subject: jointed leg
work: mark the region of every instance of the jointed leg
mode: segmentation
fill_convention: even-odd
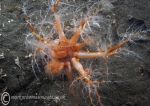
[[[56,1],[53,5],[52,3],[52,8],[51,9],[54,14],[55,18],[55,22],[54,25],[59,35],[59,40],[66,40],[65,33],[64,35],[63,29],[61,23],[60,16],[56,13],[57,11],[58,6],[60,2],[60,0],[56,0]]]
[[[75,44],[78,40],[83,30],[84,29],[87,22],[87,20],[82,20],[80,23],[80,25],[76,32],[75,33],[70,40],[70,42],[75,42]]]
[[[35,36],[37,40],[42,41],[44,40],[42,36],[38,34],[38,30],[37,32],[36,28],[34,28],[34,26],[30,23],[26,24],[28,25],[29,29],[33,36]]]
[[[69,81],[72,81],[73,79],[72,73],[73,75],[70,62],[67,62],[67,66],[68,70],[66,72],[67,77]]]
[[[35,28],[33,24],[29,22],[30,17],[26,16],[24,17],[26,22],[27,22],[27,25],[29,29],[33,36],[35,36],[37,40],[42,40],[44,38],[42,36],[38,34],[38,30]]]
[[[89,77],[85,70],[84,70],[82,65],[81,64],[76,58],[72,58],[72,60],[71,61],[75,69],[78,71],[80,75],[87,83],[91,84],[92,82]]]
[[[122,42],[117,44],[117,45],[114,46],[109,48],[107,52],[107,56],[109,57],[115,54],[116,54],[117,50],[121,48],[126,44],[130,41],[129,40],[126,40],[122,41]]]
[[[59,35],[59,40],[61,40],[65,41],[66,39],[65,35],[63,31],[62,24],[61,26],[61,21],[59,15],[56,13],[54,13],[55,19],[55,23],[54,24],[57,31]]]
[[[59,5],[61,0],[56,0],[56,2],[52,4],[52,9],[51,7],[52,12],[55,12],[53,13],[57,12],[58,5]]]
[[[97,94],[94,96],[96,96],[100,105],[101,106],[102,106],[100,98],[100,94],[99,94],[96,86],[94,82],[91,80],[90,79],[88,75],[84,69],[83,68],[81,64],[79,63],[81,62],[77,62],[79,61],[75,58],[72,58],[72,63],[75,69],[79,72],[80,76],[77,80],[75,80],[76,82],[78,80],[83,81],[86,83],[85,87],[86,87],[88,91],[87,91],[90,101],[90,102],[93,106],[93,97],[92,99],[93,94]],[[74,84],[74,81],[73,81],[71,85],[71,88]]]
[[[107,53],[103,52],[77,52],[73,54],[75,55],[74,56],[78,58],[94,58],[105,57],[105,54]]]
[[[110,47],[107,51],[95,52],[78,52],[74,53],[74,56],[78,58],[100,58],[100,57],[104,58],[109,57],[117,53],[117,51],[121,48],[127,43],[128,43],[128,40],[126,40],[114,46]]]

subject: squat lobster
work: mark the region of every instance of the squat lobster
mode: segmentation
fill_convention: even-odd
[[[61,25],[61,21],[59,15],[56,13],[58,5],[60,1],[61,0],[57,0],[57,2],[56,3],[52,5],[52,12],[54,13],[55,19],[54,25],[57,32],[58,32],[59,38],[60,39],[53,40],[49,40],[38,34],[38,31],[36,30],[32,24],[28,23],[29,28],[32,33],[32,34],[39,42],[44,43],[49,46],[50,50],[49,55],[51,55],[51,60],[45,67],[45,68],[47,71],[49,73],[55,76],[61,74],[63,69],[68,67],[68,71],[66,71],[66,74],[69,80],[73,79],[72,76],[72,72],[71,67],[73,66],[80,75],[88,81],[90,81],[90,79],[87,73],[84,69],[82,65],[79,61],[79,59],[84,58],[98,58],[102,57],[103,58],[107,58],[117,53],[117,51],[125,45],[128,41],[129,40],[125,40],[118,44],[109,48],[107,51],[91,52],[82,52],[81,49],[87,45],[88,45],[88,42],[78,43],[78,40],[82,32],[86,26],[87,24],[88,19],[85,19],[80,22],[80,26],[79,27],[71,38],[72,39],[67,39],[63,31],[63,29]],[[42,48],[38,48],[37,51],[40,52],[44,52],[44,49]]]
[[[60,18],[58,14],[57,13],[57,8],[59,4],[60,0],[57,0],[55,4],[52,5],[51,9],[54,14],[55,18],[54,26],[59,36],[59,39],[54,40],[50,39],[47,39],[43,36],[39,35],[37,30],[36,30],[32,24],[28,23],[28,26],[32,34],[36,38],[38,42],[40,42],[48,48],[51,49],[47,52],[49,53],[45,53],[45,48],[41,48],[43,47],[37,49],[36,52],[45,54],[51,56],[51,58],[45,66],[46,67],[44,67],[47,73],[54,76],[60,75],[63,71],[63,69],[68,69],[64,71],[68,79],[72,81],[73,79],[73,74],[72,67],[74,67],[77,72],[78,72],[80,77],[78,78],[83,80],[85,80],[83,81],[89,85],[87,86],[91,86],[93,81],[92,81],[88,72],[84,70],[83,66],[82,65],[79,60],[79,59],[84,58],[103,58],[105,59],[113,55],[119,52],[117,51],[124,46],[128,41],[129,40],[125,40],[109,48],[108,49],[107,51],[91,52],[85,52],[81,51],[83,47],[84,47],[89,44],[88,41],[82,42],[83,43],[78,43],[78,40],[84,29],[87,26],[88,18],[81,21],[79,26],[73,36],[69,39],[67,39],[65,35],[62,27]]]

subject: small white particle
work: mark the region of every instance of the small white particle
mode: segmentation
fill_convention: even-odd
[[[24,57],[26,58],[28,58],[32,57],[32,53],[28,53],[30,54]]]
[[[9,21],[13,22],[15,20],[12,19]]]
[[[4,59],[5,57],[4,58],[4,53],[0,53],[0,59]]]
[[[13,22],[15,20],[11,19],[7,21],[9,22],[7,23]]]
[[[5,27],[5,24],[3,22],[2,27]]]
[[[60,99],[57,95],[54,99],[55,103],[57,103],[61,100]]]
[[[17,58],[15,60],[15,64],[20,68],[21,68],[20,63],[18,55]]]

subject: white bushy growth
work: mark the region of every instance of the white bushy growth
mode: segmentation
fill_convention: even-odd
[[[86,5],[84,4],[69,4],[69,2],[61,1],[62,5],[58,11],[62,20],[61,22],[64,30],[68,35],[65,36],[69,37],[73,35],[72,34],[79,25],[81,20],[86,19],[84,18],[89,18],[89,20],[87,23],[87,25],[83,31],[81,35],[81,40],[85,40],[87,38],[93,39],[94,43],[88,46],[92,47],[93,51],[101,51],[99,50],[106,51],[111,45],[115,44],[114,43],[112,39],[112,24],[113,20],[109,17],[99,14],[95,14],[95,16],[92,16],[94,7],[99,7],[100,11],[106,12],[110,12],[113,8],[113,5],[112,5],[110,0],[99,0],[97,1],[88,1]],[[53,25],[54,19],[54,18],[53,14],[49,11],[50,6],[48,3],[44,2],[42,3],[48,8],[45,10],[41,10],[43,9],[32,11],[33,12],[28,12],[27,8],[30,4],[29,5],[26,1],[24,5],[23,4],[23,8],[24,14],[31,18],[26,22],[33,24],[34,26],[38,31],[39,35],[42,35],[44,38],[53,40],[58,38],[57,34]],[[49,44],[38,42],[32,34],[31,31],[27,36],[26,41],[27,47],[32,49],[32,51],[36,51],[37,48],[43,48],[43,50],[45,50],[47,56],[50,58],[50,51]],[[121,36],[120,42],[121,41],[125,39],[129,39],[131,41],[135,39],[136,38],[142,38],[141,34],[137,32],[130,32],[126,31],[128,32],[118,36]],[[87,9],[86,13],[83,13],[83,8],[87,8]],[[40,55],[43,59],[45,54],[41,53]]]

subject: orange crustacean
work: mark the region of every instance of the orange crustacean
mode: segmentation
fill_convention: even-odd
[[[61,73],[64,68],[68,68],[68,71],[66,71],[66,74],[69,79],[72,79],[72,70],[71,72],[72,66],[73,66],[79,74],[85,78],[85,79],[90,80],[87,75],[87,73],[84,69],[82,65],[79,61],[79,59],[84,58],[106,58],[111,56],[117,53],[117,51],[125,45],[128,41],[129,40],[125,40],[109,48],[108,49],[107,51],[91,52],[85,52],[81,51],[83,47],[84,47],[89,44],[90,40],[85,40],[84,42],[80,43],[78,43],[78,40],[83,31],[87,24],[88,18],[81,21],[79,26],[76,30],[76,31],[70,39],[67,39],[65,35],[62,27],[60,18],[58,14],[57,13],[57,8],[59,4],[60,0],[57,0],[55,4],[53,4],[52,9],[51,9],[54,14],[55,18],[55,20],[54,24],[55,28],[58,33],[59,37],[59,39],[53,40],[49,40],[38,34],[38,32],[31,23],[28,23],[29,30],[31,31],[33,36],[40,42],[46,43],[49,44],[49,48],[51,48],[51,60],[45,67],[46,70],[51,72],[49,72],[49,73],[55,76],[61,74]],[[42,51],[43,50],[42,48],[38,48],[38,51]]]
[[[79,27],[76,30],[72,37],[69,39],[66,37],[62,27],[60,17],[58,13],[57,12],[58,5],[60,4],[60,0],[56,0],[56,2],[52,5],[51,10],[54,14],[55,20],[54,24],[56,32],[57,31],[59,38],[54,40],[50,39],[47,39],[43,36],[41,36],[31,23],[28,23],[29,30],[36,39],[37,41],[49,46],[47,47],[51,49],[50,50],[49,55],[51,55],[51,59],[44,67],[45,71],[49,74],[53,76],[57,76],[64,72],[68,79],[71,81],[75,78],[73,78],[73,73],[77,72],[79,75],[78,81],[80,79],[82,79],[88,86],[92,86],[93,80],[92,82],[91,77],[89,73],[84,69],[82,64],[80,63],[80,59],[85,58],[102,58],[106,59],[109,57],[114,55],[118,53],[118,50],[128,43],[128,40],[121,41],[121,42],[115,45],[110,47],[106,50],[105,51],[91,52],[87,52],[82,50],[83,47],[92,43],[88,43],[93,41],[88,39],[83,42],[78,43],[78,41],[84,29],[87,25],[87,23],[90,19],[89,18],[83,19],[80,23]],[[36,52],[44,52],[44,48],[41,47],[36,50]],[[73,67],[75,71],[73,71]],[[65,68],[65,73],[64,71]]]

